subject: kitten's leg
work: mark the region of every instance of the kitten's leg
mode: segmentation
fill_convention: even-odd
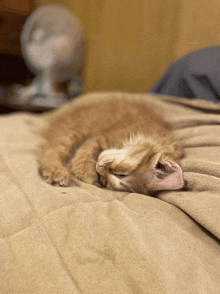
[[[93,184],[98,183],[98,177],[95,166],[96,166],[97,160],[100,153],[103,149],[104,148],[106,148],[106,143],[104,139],[102,138],[93,138],[95,139],[90,139],[84,142],[77,151],[74,157],[71,161],[71,170],[75,177],[87,183]]]
[[[39,159],[39,170],[41,174],[46,181],[51,184],[58,184],[62,186],[67,186],[71,183],[72,177],[70,170],[64,165],[64,160],[69,156],[71,152],[73,147],[79,143],[80,139],[77,133],[67,128],[64,130],[62,130],[62,133],[58,130],[51,129],[46,137],[47,141],[47,145],[42,149]]]

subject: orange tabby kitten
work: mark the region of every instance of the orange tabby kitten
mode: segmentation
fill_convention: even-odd
[[[81,106],[72,104],[67,107],[54,111],[50,117],[49,122],[49,127],[44,131],[44,136],[46,143],[39,158],[39,168],[42,175],[49,184],[58,184],[62,186],[68,186],[75,177],[85,182],[92,184],[99,183],[108,189],[149,194],[162,190],[175,190],[183,187],[183,182],[182,171],[178,161],[182,154],[182,149],[180,144],[174,137],[161,117],[157,116],[154,112],[143,103],[121,99],[110,99],[97,102],[93,104]]]

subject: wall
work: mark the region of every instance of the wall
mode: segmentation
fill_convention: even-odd
[[[87,56],[83,72],[83,78],[86,91],[120,90],[131,92],[142,92],[148,90],[165,70],[172,61],[186,53],[199,48],[215,44],[219,44],[220,30],[220,0],[66,0],[61,2],[71,9],[80,20],[85,32],[87,40]],[[59,3],[62,1],[38,0],[37,5],[52,3]]]

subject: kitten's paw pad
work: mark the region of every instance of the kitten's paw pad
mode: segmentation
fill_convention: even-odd
[[[67,186],[71,183],[72,179],[72,175],[71,174],[67,168],[62,166],[56,167],[58,166],[52,166],[48,167],[45,166],[40,168],[40,173],[42,177],[45,181],[46,182],[50,184],[55,185],[57,184],[61,186]]]

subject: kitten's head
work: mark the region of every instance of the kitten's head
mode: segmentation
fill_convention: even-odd
[[[96,165],[96,169],[100,177],[100,183],[105,187],[109,189],[114,190],[133,192],[144,194],[153,194],[157,191],[166,190],[176,190],[183,187],[182,169],[176,161],[172,152],[168,152],[156,144],[154,140],[140,137],[125,142],[123,148],[119,149],[109,149],[104,151],[100,154]]]

